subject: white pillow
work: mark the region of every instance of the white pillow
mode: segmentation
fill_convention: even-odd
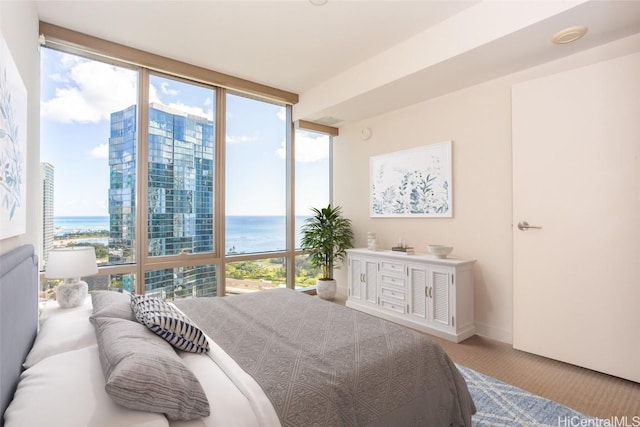
[[[89,320],[91,309],[86,310],[76,311],[56,315],[47,319],[42,325],[33,345],[23,365],[26,368],[30,368],[40,361],[48,357],[58,354],[87,347],[96,344],[95,330]]]
[[[5,413],[5,427],[43,426],[52,427],[120,427],[124,426],[153,427],[169,426],[168,420],[161,414],[132,410],[114,403],[105,390],[105,380],[99,359],[97,346],[93,346],[48,357],[23,373],[12,402]]]

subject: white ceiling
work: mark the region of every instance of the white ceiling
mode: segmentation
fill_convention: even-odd
[[[337,126],[417,102],[629,35],[640,32],[640,1],[590,0],[536,0],[468,1],[446,0],[328,0],[324,6],[316,6],[305,0],[218,0],[192,1],[36,0],[40,20],[146,51],[299,94],[300,102],[295,108],[294,118],[330,123]],[[555,31],[573,25],[586,25],[590,28],[585,38],[571,45],[555,46],[548,41]]]

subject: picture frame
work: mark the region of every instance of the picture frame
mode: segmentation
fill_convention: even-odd
[[[26,208],[27,163],[26,159],[27,143],[27,92],[15,63],[2,34],[0,34],[0,112],[0,168],[1,172],[0,177],[0,240],[26,233],[26,223],[27,213]]]
[[[452,182],[452,149],[453,141],[444,141],[419,147],[371,157],[370,162],[370,217],[453,217]]]

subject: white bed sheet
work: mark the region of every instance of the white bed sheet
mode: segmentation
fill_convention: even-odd
[[[61,353],[45,358],[23,372],[13,400],[5,412],[5,427],[121,427],[125,426],[148,427],[166,427],[170,424],[163,414],[131,410],[113,402],[105,390],[105,381],[99,359],[97,345],[94,345]]]
[[[90,302],[75,310],[47,312],[41,332],[44,332],[32,350],[31,358],[34,363],[22,375],[23,381],[7,411],[9,426],[43,425],[71,427],[84,427],[83,420],[91,420],[91,426],[153,426],[194,427],[266,427],[279,426],[280,422],[272,404],[254,379],[240,368],[230,356],[208,337],[211,348],[209,354],[196,354],[178,351],[180,357],[199,380],[210,403],[211,416],[189,421],[176,421],[169,423],[163,415],[130,410],[113,403],[104,390],[106,384],[100,365],[94,333],[85,326],[90,325],[91,306]],[[45,397],[33,399],[34,390]],[[56,396],[45,403],[46,395]],[[94,425],[95,419],[101,419],[100,423]],[[51,417],[51,411],[55,411],[56,417]],[[38,424],[41,419],[46,424]]]

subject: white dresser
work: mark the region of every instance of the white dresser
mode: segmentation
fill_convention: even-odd
[[[475,261],[452,258],[441,259],[431,255],[421,254],[410,255],[391,251],[373,251],[366,249],[349,249],[348,254],[348,293],[347,306],[455,342],[459,342],[475,334],[473,286],[473,265]]]

